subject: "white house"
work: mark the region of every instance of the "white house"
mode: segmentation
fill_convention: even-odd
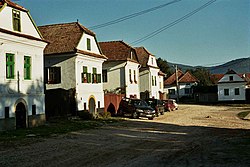
[[[161,72],[157,64],[156,57],[149,52],[146,48],[142,47],[137,47],[136,50],[137,55],[140,63],[141,65],[139,76],[140,80],[140,95],[142,99],[149,98],[151,98],[162,99],[163,89],[163,85],[164,79],[163,81],[164,75],[165,74]]]
[[[169,98],[177,99],[179,93],[179,98],[185,97],[189,97],[192,96],[193,92],[193,86],[198,85],[196,84],[200,81],[198,79],[189,72],[184,73],[180,70],[178,70],[177,75],[178,73],[178,77],[176,77],[176,73],[174,73],[164,81],[164,92],[166,92],[167,93]],[[178,78],[178,89],[177,91],[176,80]]]
[[[243,78],[240,77],[236,72],[232,70],[228,70],[228,72],[224,74],[224,76],[219,80],[217,84],[218,88],[218,101],[245,101],[246,99],[246,93],[247,81]]]
[[[140,98],[139,87],[139,70],[140,66],[137,55],[135,49],[124,42],[122,41],[111,41],[107,42],[101,42],[99,43],[102,50],[104,54],[108,57],[108,61],[104,62],[103,67],[103,87],[105,91],[115,91],[119,92],[124,93],[126,97],[129,97]]]
[[[95,34],[77,22],[72,23],[59,24],[40,26],[39,29],[46,40],[50,42],[48,46],[45,49],[44,55],[45,59],[45,70],[46,92],[46,97],[48,95],[48,99],[46,98],[46,112],[51,116],[62,115],[67,107],[66,102],[70,103],[68,107],[71,109],[72,113],[65,113],[68,114],[74,114],[75,111],[88,111],[93,114],[104,109],[104,100],[103,85],[101,80],[102,70],[102,63],[107,59],[102,53],[97,42]],[[49,112],[54,112],[56,111],[60,113],[53,115]],[[58,89],[58,93],[54,91]],[[65,94],[61,92],[69,92]]]
[[[44,87],[43,68],[44,63],[43,60],[43,51],[47,43],[43,39],[31,17],[28,10],[8,0],[0,0],[0,60],[1,64],[0,69],[0,130],[30,127],[40,125],[45,123]]]

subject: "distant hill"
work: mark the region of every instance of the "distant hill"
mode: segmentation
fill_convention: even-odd
[[[250,57],[246,58],[241,58],[233,60],[221,65],[209,67],[203,67],[209,70],[211,74],[222,74],[226,73],[228,69],[233,69],[235,72],[240,73],[250,73]],[[168,62],[169,66],[173,68],[174,70],[174,67],[172,66],[177,65],[182,71],[186,71],[188,69],[193,69],[193,70],[200,67],[201,69],[202,67],[203,66],[192,66],[180,64],[177,64]]]

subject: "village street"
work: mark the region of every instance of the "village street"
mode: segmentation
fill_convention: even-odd
[[[0,151],[0,166],[80,166],[109,166],[113,167],[122,166],[171,166],[175,167],[179,166],[183,167],[194,166],[212,167],[221,166],[229,167],[250,166],[249,158],[250,156],[250,122],[237,118],[236,114],[240,112],[250,110],[249,107],[202,106],[199,105],[180,105],[179,110],[165,113],[166,114],[153,120],[141,119],[137,120],[129,119],[123,122],[105,126],[97,129],[87,130],[75,132],[68,134],[45,139],[40,142],[29,145]]]

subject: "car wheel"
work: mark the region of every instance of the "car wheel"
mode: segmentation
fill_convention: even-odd
[[[135,119],[139,118],[139,116],[137,112],[133,112],[132,114],[132,118]]]

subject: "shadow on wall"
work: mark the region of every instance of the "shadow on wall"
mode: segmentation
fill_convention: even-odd
[[[34,81],[29,81],[33,83],[29,85],[25,85],[23,82],[19,83],[18,81],[13,81],[9,80],[6,84],[0,84],[0,95],[2,96],[0,100],[0,129],[15,129],[16,125],[16,108],[15,108],[18,103],[24,103],[26,112],[25,110],[23,117],[25,117],[26,127],[31,127],[40,125],[45,123],[44,100],[44,95],[42,78],[41,78]]]

